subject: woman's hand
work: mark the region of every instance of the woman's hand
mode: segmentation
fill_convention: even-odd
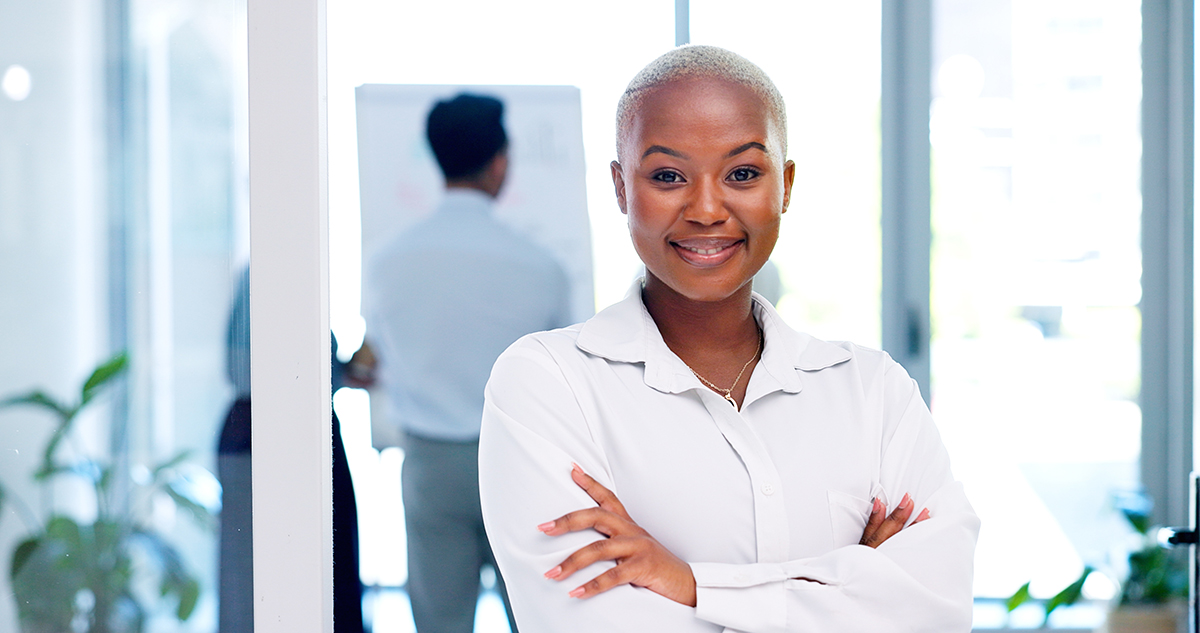
[[[877,497],[873,501],[873,508],[859,544],[876,548],[904,528],[914,508],[914,503],[909,495],[905,494],[899,505],[889,515],[884,505]],[[927,507],[918,515],[913,524],[926,520],[930,517]]]
[[[616,566],[569,592],[570,597],[587,598],[624,584],[643,587],[686,606],[696,606],[696,583],[689,565],[675,556],[632,520],[617,497],[575,465],[571,477],[600,506],[573,512],[537,527],[550,537],[592,528],[609,538],[589,544],[573,553],[559,565],[545,573],[546,578],[560,581],[597,561],[610,560],[617,562]]]

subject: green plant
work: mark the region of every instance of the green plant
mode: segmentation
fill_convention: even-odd
[[[1123,584],[1118,604],[1122,606],[1130,605],[1162,604],[1177,599],[1186,599],[1188,595],[1188,573],[1186,560],[1179,551],[1162,548],[1156,538],[1157,530],[1151,523],[1152,502],[1142,494],[1117,496],[1117,507],[1140,538],[1140,547],[1129,554],[1129,573]]]
[[[1065,588],[1043,603],[1044,615],[1041,627],[1047,627],[1052,613],[1060,607],[1074,605],[1082,596],[1083,585],[1094,570],[1091,566],[1086,566],[1079,577]],[[1031,596],[1029,591],[1030,583],[1026,581],[1006,602],[1006,609],[1009,614],[1023,604],[1031,600]]]
[[[45,500],[55,479],[64,476],[81,478],[94,496],[96,515],[92,521],[82,521],[50,509],[43,520],[10,492],[0,485],[0,504],[19,503],[32,532],[17,545],[11,557],[10,577],[22,628],[26,633],[59,633],[81,629],[91,633],[141,633],[148,612],[133,587],[149,563],[156,569],[159,598],[173,597],[178,600],[175,615],[181,622],[189,618],[199,598],[200,585],[185,567],[177,549],[138,518],[148,514],[148,504],[156,495],[166,494],[205,526],[214,520],[205,506],[193,495],[180,468],[189,458],[184,451],[135,480],[112,463],[99,461],[73,450],[66,460],[60,460],[63,444],[71,442],[73,425],[80,412],[126,370],[127,358],[122,352],[98,367],[83,384],[75,404],[61,402],[39,390],[0,401],[0,408],[22,405],[38,407],[53,414],[57,421],[33,478]]]

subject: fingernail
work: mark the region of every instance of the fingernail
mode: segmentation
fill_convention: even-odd
[[[872,509],[871,513],[872,515],[880,513],[883,509],[882,504],[878,497],[875,497],[872,502]]]
[[[585,591],[584,587],[578,587],[570,591],[568,595],[573,598],[577,598],[583,595]]]
[[[546,572],[545,572],[544,576],[549,579],[553,579],[558,577],[562,572],[562,567],[557,565],[556,567]]]
[[[538,530],[544,533],[549,531],[553,529],[556,521],[551,521],[538,525],[537,528]]]
[[[923,521],[931,517],[929,510],[925,507],[918,516],[915,522]]]
[[[912,501],[910,496],[907,492],[900,503],[900,506],[903,507],[911,505]]]
[[[578,472],[582,474],[584,472],[582,468],[576,463],[572,461],[573,471]]]

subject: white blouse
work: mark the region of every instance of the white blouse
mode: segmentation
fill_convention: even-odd
[[[488,383],[480,444],[480,485],[484,521],[522,633],[743,632],[805,631],[809,632],[970,631],[972,616],[972,566],[979,521],[950,469],[947,453],[914,381],[887,354],[846,343],[828,343],[790,329],[768,303],[755,294],[754,313],[764,332],[765,348],[751,376],[741,412],[703,385],[665,345],[636,288],[623,300],[581,325],[525,336],[498,359]],[[691,567],[697,582],[697,607],[686,607],[645,589],[625,585],[588,599],[572,599],[567,592],[614,565],[599,562],[559,582],[542,576],[580,547],[605,537],[592,530],[551,537],[535,527],[572,511],[597,505],[569,477],[573,461],[618,496],[635,522]],[[908,527],[875,550],[858,544],[875,495],[893,508],[907,492],[932,518]]]

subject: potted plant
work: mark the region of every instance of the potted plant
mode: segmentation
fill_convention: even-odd
[[[1136,548],[1128,556],[1129,572],[1121,587],[1121,591],[1105,621],[1096,633],[1175,633],[1185,613],[1183,605],[1188,595],[1188,573],[1186,561],[1177,552],[1161,547],[1156,538],[1157,530],[1151,523],[1150,512],[1153,506],[1151,500],[1143,494],[1131,493],[1116,495],[1116,505],[1138,536]],[[1046,628],[1052,613],[1060,607],[1073,605],[1081,599],[1084,583],[1095,569],[1086,565],[1081,575],[1073,582],[1043,604],[1044,616],[1041,627]],[[1005,602],[1009,614],[1031,599],[1028,581]]]
[[[1129,573],[1122,586],[1120,595],[1100,633],[1174,633],[1186,612],[1184,605],[1188,595],[1188,572],[1186,560],[1181,552],[1162,548],[1156,539],[1157,529],[1151,525],[1150,511],[1153,503],[1144,495],[1119,495],[1116,505],[1138,536],[1138,547],[1128,555]]]
[[[201,593],[198,581],[186,568],[178,551],[146,523],[150,504],[156,495],[166,494],[202,524],[210,525],[214,517],[191,490],[183,467],[188,458],[186,451],[151,469],[136,481],[109,460],[94,459],[77,450],[64,457],[63,445],[72,442],[72,427],[80,412],[126,370],[127,359],[123,352],[99,366],[85,381],[75,402],[67,403],[55,399],[40,390],[0,400],[0,408],[31,405],[51,413],[56,425],[41,455],[40,465],[31,476],[46,501],[56,478],[69,477],[83,479],[96,507],[95,517],[84,520],[67,515],[44,501],[45,516],[41,517],[0,484],[0,504],[11,503],[22,509],[31,532],[13,550],[8,571],[23,633],[62,633],[69,631],[92,633],[141,633],[148,613],[147,600],[177,599],[173,615],[183,622],[189,618]],[[157,584],[158,598],[145,598],[135,587],[148,581]]]

